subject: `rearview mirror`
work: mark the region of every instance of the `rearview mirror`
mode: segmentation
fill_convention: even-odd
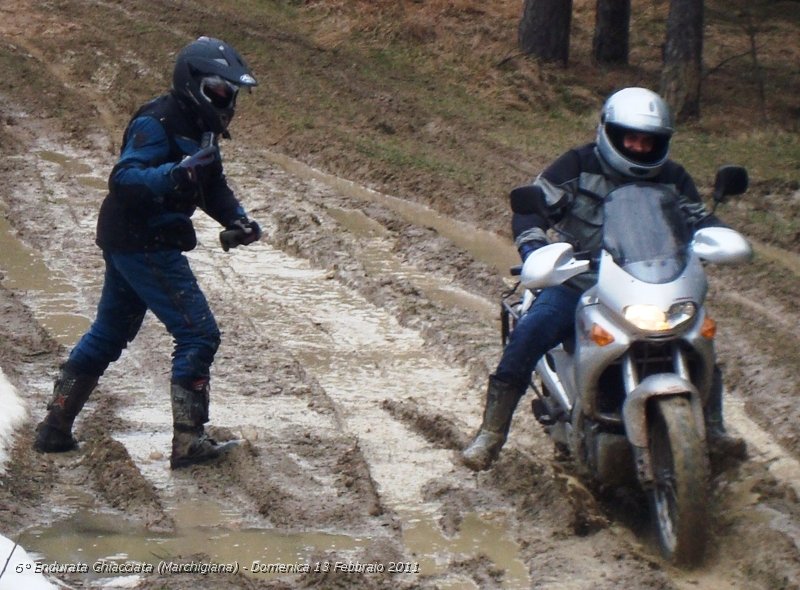
[[[691,247],[693,252],[701,259],[712,263],[723,264],[734,264],[749,261],[753,255],[751,246],[744,237],[733,229],[721,227],[708,227],[697,230],[694,235]]]
[[[714,201],[718,203],[724,203],[728,196],[743,194],[747,189],[749,184],[749,180],[747,171],[744,167],[731,165],[719,167],[716,175],[713,196]]]

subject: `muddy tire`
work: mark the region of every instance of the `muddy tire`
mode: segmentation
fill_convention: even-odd
[[[648,491],[651,515],[661,551],[664,557],[674,564],[689,567],[697,565],[703,560],[707,540],[709,469],[705,447],[697,432],[689,401],[684,398],[673,397],[657,400],[652,408],[649,429],[649,443],[655,477],[653,488]]]

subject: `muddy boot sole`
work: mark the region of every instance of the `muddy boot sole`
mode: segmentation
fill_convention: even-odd
[[[78,444],[74,437],[70,434],[66,434],[56,428],[45,423],[41,423],[37,428],[36,433],[36,437],[33,444],[33,448],[36,452],[43,453],[65,453],[78,449]]]
[[[482,471],[487,469],[496,461],[503,446],[507,438],[502,434],[484,431],[480,431],[471,444],[461,452],[461,462],[467,467],[473,471]]]
[[[213,448],[194,454],[188,454],[183,456],[170,458],[170,468],[173,470],[185,468],[194,465],[211,462],[219,459],[226,455],[233,449],[241,444],[243,440],[232,440],[221,443],[215,444]]]

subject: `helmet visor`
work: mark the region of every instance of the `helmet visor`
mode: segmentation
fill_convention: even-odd
[[[611,123],[606,123],[606,132],[610,141],[619,154],[631,161],[646,166],[655,164],[663,160],[669,151],[670,135],[665,134],[653,133],[628,128]],[[626,136],[632,136],[648,139],[645,143],[649,148],[645,151],[635,151],[626,144]]]
[[[218,76],[211,76],[202,78],[200,85],[200,89],[203,97],[207,100],[217,109],[229,109],[234,107],[238,90],[237,86]]]

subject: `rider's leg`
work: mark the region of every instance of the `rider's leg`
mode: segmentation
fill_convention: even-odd
[[[72,434],[73,423],[108,365],[118,359],[122,351],[138,332],[147,308],[106,255],[106,271],[96,317],[90,328],[70,352],[68,359],[62,366],[55,382],[52,401],[48,405],[48,414],[38,426],[34,447],[39,452],[61,452],[71,450],[78,446]]]
[[[206,435],[204,425],[209,419],[210,367],[220,343],[220,333],[215,319],[184,254],[177,250],[129,255],[114,255],[115,262],[133,282],[135,276],[137,291],[149,308],[164,325],[174,339],[170,395],[173,414],[173,438],[170,465],[174,469],[216,458],[228,446],[218,444]]]
[[[520,320],[511,334],[495,373],[489,378],[482,425],[473,440],[462,453],[462,459],[466,466],[476,471],[488,468],[497,457],[506,440],[514,411],[520,398],[525,392],[536,364],[542,355],[565,339],[573,331],[575,309],[580,297],[580,292],[566,286],[557,286],[545,289],[541,292],[529,310]]]
[[[710,455],[714,459],[726,458],[743,459],[747,458],[747,445],[742,438],[732,436],[725,429],[723,419],[723,395],[724,389],[721,370],[715,365],[709,398],[705,408],[705,417],[707,441]]]

